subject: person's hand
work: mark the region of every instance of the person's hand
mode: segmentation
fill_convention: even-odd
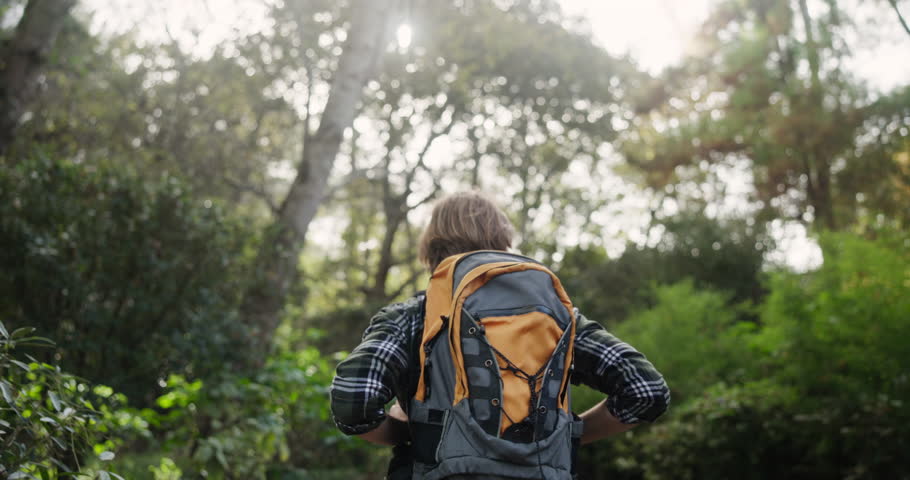
[[[379,445],[394,446],[406,443],[410,437],[408,422],[408,418],[406,414],[397,402],[388,410],[386,418],[378,427],[366,433],[358,435],[360,438]]]
[[[408,417],[407,415],[397,402],[389,409],[388,415],[389,417],[399,421],[407,423],[408,421]]]

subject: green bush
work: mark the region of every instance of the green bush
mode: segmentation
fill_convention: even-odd
[[[80,468],[95,454],[102,463],[115,457],[112,451],[125,437],[148,434],[145,422],[125,409],[125,397],[102,385],[93,386],[53,365],[39,362],[30,356],[15,351],[24,347],[53,347],[51,340],[31,335],[35,329],[24,327],[8,332],[4,324],[0,322],[0,427],[0,476],[11,479],[22,478],[56,478],[63,474],[92,476]],[[96,472],[102,478],[115,474],[99,468]]]
[[[232,220],[211,202],[194,198],[174,176],[164,173],[154,182],[118,171],[99,169],[67,161],[52,160],[38,155],[13,167],[0,169],[0,268],[5,273],[0,280],[0,313],[11,325],[31,325],[61,344],[52,363],[91,380],[107,383],[139,405],[150,403],[157,395],[158,383],[175,371],[199,378],[222,369],[242,355],[243,329],[233,312],[242,288],[244,253],[251,236],[238,220]],[[52,361],[44,352],[33,352],[43,360]]]
[[[874,240],[848,234],[827,234],[821,240],[825,261],[820,270],[806,274],[777,273],[772,276],[767,302],[761,306],[761,328],[752,334],[728,322],[734,315],[722,308],[723,300],[684,284],[658,290],[659,306],[633,317],[616,332],[645,352],[665,374],[674,393],[682,388],[686,396],[676,396],[669,415],[657,424],[582,452],[583,468],[602,464],[606,469],[593,471],[589,478],[693,479],[698,478],[866,479],[910,477],[905,455],[910,449],[910,438],[903,426],[910,423],[910,394],[907,376],[910,360],[904,337],[910,326],[910,243],[905,235],[880,235]],[[740,367],[750,360],[755,367]]]
[[[754,329],[754,324],[739,321],[741,308],[728,306],[728,296],[714,291],[699,289],[690,281],[655,288],[656,305],[652,308],[636,313],[614,330],[617,336],[632,345],[647,356],[650,361],[658,367],[670,387],[674,403],[680,403],[691,397],[696,397],[718,382],[737,382],[747,378],[754,359],[748,348],[750,332]]]
[[[910,367],[910,354],[905,337],[910,328],[910,236],[887,237],[874,241],[848,234],[827,234],[820,239],[825,261],[819,270],[808,275],[782,273],[774,276],[771,283],[771,294],[762,311],[762,320],[766,326],[755,344],[767,355],[766,367],[783,381],[797,385],[807,397],[823,400],[822,407],[828,401],[865,402],[882,395],[903,401],[910,401],[910,381],[906,378]]]
[[[254,377],[227,375],[207,382],[201,380],[189,381],[175,374],[168,379],[166,392],[157,399],[158,411],[146,410],[144,415],[156,430],[164,433],[160,451],[175,462],[175,467],[163,466],[157,469],[181,470],[193,478],[200,475],[210,478],[264,478],[270,472],[336,468],[340,465],[367,464],[371,456],[362,442],[340,434],[334,427],[330,418],[328,388],[334,373],[333,364],[315,349],[309,348],[298,352],[275,355]]]
[[[754,359],[748,348],[754,324],[741,322],[743,307],[730,306],[729,295],[710,290],[697,288],[693,281],[687,280],[675,284],[657,287],[650,293],[655,300],[655,306],[633,314],[612,330],[616,335],[646,355],[665,377],[673,396],[670,416],[679,414],[673,411],[690,400],[699,398],[720,382],[740,382],[750,376]],[[654,460],[645,450],[654,440],[649,426],[606,441],[583,447],[579,454],[580,478],[597,479],[642,479]],[[575,388],[573,392],[573,408],[581,412],[603,399],[603,394],[586,388]],[[677,478],[671,476],[654,478]]]
[[[901,428],[910,418],[904,413],[897,412],[893,403],[882,398],[871,401],[817,408],[794,388],[771,380],[746,383],[740,386],[719,385],[692,402],[678,408],[668,421],[656,424],[638,439],[639,454],[643,459],[644,479],[740,478],[745,479],[819,479],[842,478],[849,479],[910,478],[905,456],[910,446],[906,432]]]

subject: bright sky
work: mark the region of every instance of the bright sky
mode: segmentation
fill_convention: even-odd
[[[591,31],[602,46],[612,53],[617,54],[629,53],[640,62],[640,66],[655,73],[668,65],[676,62],[683,57],[688,41],[692,37],[701,21],[705,19],[714,0],[643,0],[629,1],[607,0],[561,0],[564,11],[570,15],[583,17],[590,23]]]
[[[566,13],[583,17],[590,23],[591,31],[602,46],[614,54],[630,53],[645,70],[656,73],[666,66],[676,63],[684,57],[689,42],[717,0],[640,0],[630,1],[608,0],[560,0]],[[871,2],[860,0],[842,0],[840,5],[845,5],[865,32],[865,40],[875,39],[874,48],[850,38],[852,47],[857,54],[849,67],[878,90],[887,90],[910,80],[910,37],[901,28],[896,16],[881,2]],[[903,2],[905,17],[910,17],[910,9],[907,2]],[[819,0],[810,0],[809,5],[814,11]]]
[[[628,53],[639,62],[639,66],[655,74],[666,66],[679,62],[685,55],[689,40],[717,0],[637,0],[633,2],[613,0],[560,0],[567,14],[584,18],[596,41],[610,52],[619,55]],[[188,47],[204,53],[234,31],[247,32],[262,28],[265,11],[260,0],[160,0],[156,2],[141,2],[133,0],[83,0],[84,7],[94,12],[95,28],[102,30],[121,30],[136,27],[140,38],[151,40],[165,40],[169,32]],[[870,30],[888,40],[872,49],[856,41],[855,51],[861,53],[850,67],[880,92],[910,81],[910,61],[898,61],[902,58],[910,60],[910,38],[901,30],[895,17],[869,20],[870,3],[859,0],[841,0],[845,3],[854,2],[855,17],[868,21]],[[805,229],[797,224],[773,225],[774,231],[782,246],[773,259],[776,263],[785,263],[798,270],[805,270],[821,263],[821,255],[815,243],[806,237]],[[635,239],[634,225],[627,225],[625,235]],[[811,8],[821,0],[810,0]],[[614,217],[610,223],[620,223]]]
[[[643,68],[654,73],[669,65],[679,62],[684,56],[692,37],[718,0],[560,0],[566,14],[586,19],[596,41],[610,52],[616,54],[630,53]],[[261,0],[160,0],[156,1],[116,0],[82,0],[86,9],[95,12],[96,28],[120,30],[137,26],[141,37],[165,40],[168,30],[177,38],[188,42],[190,30],[199,31],[197,50],[207,51],[233,31],[253,31],[261,27],[266,10]],[[850,68],[878,89],[885,90],[910,80],[910,37],[901,28],[896,18],[883,2],[871,2],[860,0],[841,0],[864,31],[863,39],[849,39],[857,55]],[[874,38],[874,48],[862,43]],[[809,0],[810,8],[823,0]]]

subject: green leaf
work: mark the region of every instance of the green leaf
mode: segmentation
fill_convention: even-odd
[[[104,398],[110,397],[114,392],[112,388],[104,385],[96,385],[93,389],[94,393]]]
[[[27,346],[48,347],[57,345],[53,341],[45,337],[39,337],[36,336],[32,337],[27,337],[17,340],[16,345]]]
[[[49,391],[49,397],[53,406],[56,411],[60,412],[62,408],[62,405],[60,400],[59,397],[56,392],[51,391],[50,393]]]
[[[12,406],[15,402],[17,395],[15,390],[11,384],[4,380],[0,380],[0,391],[8,404]]]
[[[20,361],[12,359],[8,360],[13,364],[17,366],[27,372],[31,371],[30,367],[26,364]]]
[[[104,480],[110,480],[110,476],[108,472],[103,470],[98,471],[98,475],[99,479]]]
[[[62,440],[56,437],[51,436],[51,439],[60,449],[65,451],[68,449],[68,445]]]
[[[35,327],[22,327],[13,331],[9,338],[16,339],[27,336],[36,331]]]
[[[70,467],[58,460],[53,458],[49,458],[49,461],[60,470],[56,473],[59,475],[64,475],[69,474],[70,476],[74,476],[74,473],[79,474],[76,472],[71,472]],[[53,437],[51,437],[59,443],[61,441]],[[62,446],[63,449],[66,450],[67,446]]]
[[[9,334],[2,321],[0,321],[0,335],[1,335],[5,338],[9,338]]]

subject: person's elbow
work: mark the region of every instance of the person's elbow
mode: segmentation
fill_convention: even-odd
[[[386,418],[381,402],[375,401],[354,394],[336,377],[330,390],[330,405],[332,418],[337,428],[346,435],[363,435],[376,429]],[[374,403],[380,403],[378,408],[372,405]]]
[[[670,391],[665,381],[661,378],[628,389],[619,395],[609,397],[608,403],[617,418],[622,422],[627,424],[650,423],[655,421],[668,410],[670,402]]]

